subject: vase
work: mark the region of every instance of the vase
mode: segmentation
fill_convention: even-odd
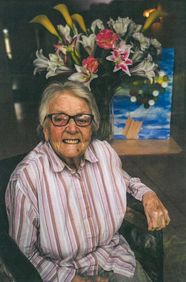
[[[113,84],[109,83],[107,79],[103,79],[98,83],[94,86],[92,91],[95,97],[96,102],[99,110],[100,116],[100,125],[99,129],[97,133],[97,138],[101,140],[110,140],[112,135],[112,129],[111,110],[111,104],[112,98],[114,94],[114,88]]]
[[[110,101],[104,101],[104,102],[99,104],[98,109],[99,107],[100,117],[100,126],[97,135],[98,139],[103,140],[110,140],[112,133],[111,131],[112,127],[110,115]]]

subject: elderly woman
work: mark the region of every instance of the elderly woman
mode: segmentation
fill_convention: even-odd
[[[42,131],[44,140],[33,149],[18,166],[12,175],[6,193],[6,202],[9,221],[9,233],[22,251],[29,259],[36,268],[44,281],[71,281],[75,282],[86,281],[151,281],[137,261],[126,240],[118,232],[124,218],[126,209],[126,192],[130,193],[137,199],[143,202],[149,230],[164,228],[169,222],[168,212],[153,191],[140,182],[139,178],[132,178],[122,169],[120,160],[116,153],[106,141],[95,140],[96,132],[99,127],[99,115],[95,101],[91,93],[82,84],[71,82],[64,83],[53,83],[46,88],[43,94],[39,111],[40,127]]]

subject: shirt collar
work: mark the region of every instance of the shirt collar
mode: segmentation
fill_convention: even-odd
[[[46,152],[48,156],[49,162],[53,171],[55,172],[59,172],[63,171],[66,166],[67,168],[67,166],[64,161],[61,160],[54,151],[49,142],[46,142],[45,144],[46,148]],[[99,162],[98,161],[98,160],[93,149],[92,145],[90,144],[87,149],[85,153],[84,157],[81,162],[80,166],[83,167],[87,161],[91,163]]]

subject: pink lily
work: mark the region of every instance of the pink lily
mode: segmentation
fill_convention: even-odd
[[[123,42],[122,42],[118,49],[117,47],[112,50],[114,51],[111,51],[111,55],[106,57],[107,60],[114,62],[115,66],[113,72],[115,72],[121,70],[130,76],[131,76],[128,66],[132,65],[133,63],[133,62],[129,57],[130,53],[130,49],[131,47]]]

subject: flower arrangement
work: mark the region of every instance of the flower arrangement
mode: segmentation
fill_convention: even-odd
[[[111,18],[105,23],[99,19],[94,20],[89,28],[86,27],[83,17],[79,14],[70,15],[67,5],[59,4],[54,7],[63,17],[67,25],[62,25],[54,26],[47,16],[43,15],[36,16],[31,22],[41,24],[52,34],[57,38],[56,44],[54,46],[54,52],[49,54],[47,58],[41,49],[36,52],[36,58],[34,61],[34,74],[46,71],[46,78],[62,74],[66,75],[69,80],[82,82],[97,95],[98,100],[106,97],[109,102],[114,93],[121,91],[126,85],[130,85],[130,90],[127,94],[132,102],[143,104],[145,108],[153,106],[159,95],[167,86],[167,76],[159,70],[158,63],[158,58],[161,52],[161,44],[154,38],[148,38],[143,34],[156,17],[160,16],[161,10],[149,18],[143,26],[137,24],[132,20],[127,17],[123,18],[119,17],[115,20]],[[104,96],[103,92],[106,92]]]

